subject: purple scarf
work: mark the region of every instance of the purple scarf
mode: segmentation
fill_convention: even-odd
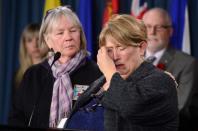
[[[71,110],[72,106],[73,90],[69,74],[78,68],[82,65],[83,65],[86,55],[85,54],[83,51],[78,52],[73,58],[66,63],[64,64],[60,64],[58,61],[54,63],[54,64],[52,67],[52,71],[54,78],[55,76],[55,81],[53,87],[53,94],[51,103],[50,114],[49,123],[49,127],[56,127],[58,123],[59,123],[61,119],[68,116]],[[51,64],[53,60],[53,57],[51,57],[50,59],[49,57],[48,63]]]

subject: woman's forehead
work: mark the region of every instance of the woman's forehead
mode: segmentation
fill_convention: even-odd
[[[68,28],[72,28],[77,27],[77,24],[71,17],[63,15],[61,16],[55,20],[55,21],[51,23],[51,28],[54,29],[66,27]]]
[[[111,36],[107,36],[105,39],[106,46],[107,45],[120,46],[124,45],[118,41],[113,37]]]

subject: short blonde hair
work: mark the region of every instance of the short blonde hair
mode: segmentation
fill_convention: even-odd
[[[106,39],[108,37],[112,37],[116,40],[121,44],[129,46],[139,46],[140,44],[140,42],[148,40],[147,39],[146,28],[143,22],[142,21],[137,19],[130,15],[124,14],[122,15],[113,15],[110,19],[106,24],[102,30],[99,37],[99,45],[100,47],[105,45]]]
[[[40,30],[39,36],[39,40],[42,48],[46,46],[47,46],[47,44],[44,37],[46,37],[44,36],[51,32],[54,24],[55,23],[60,19],[57,19],[61,17],[64,16],[71,19],[76,27],[80,29],[80,39],[81,43],[80,48],[81,49],[85,51],[87,54],[86,45],[86,38],[81,24],[80,21],[77,16],[72,10],[65,6],[59,6],[59,7],[49,10],[48,10],[46,14],[43,18]]]

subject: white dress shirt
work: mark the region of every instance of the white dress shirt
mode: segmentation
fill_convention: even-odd
[[[155,65],[156,66],[159,62],[166,49],[166,48],[163,49],[155,53],[154,54],[150,52],[147,50],[146,52],[145,59],[151,56],[155,56],[156,58],[154,62],[153,61],[153,65]]]

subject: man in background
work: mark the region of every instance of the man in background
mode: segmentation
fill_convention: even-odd
[[[160,69],[165,70],[173,74],[173,75],[178,83],[178,106],[180,113],[180,128],[182,128],[178,130],[185,130],[186,127],[189,130],[191,115],[189,109],[192,99],[193,91],[196,87],[196,82],[195,78],[196,72],[196,59],[191,56],[187,54],[177,50],[171,47],[170,40],[171,37],[173,33],[172,23],[171,19],[169,15],[164,9],[158,8],[153,8],[145,13],[143,17],[143,20],[147,28],[148,44],[148,46],[146,51],[145,58],[147,59]]]

